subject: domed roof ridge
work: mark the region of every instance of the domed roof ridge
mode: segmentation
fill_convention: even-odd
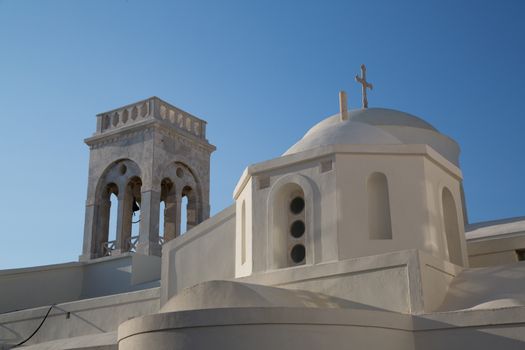
[[[368,108],[348,111],[348,120],[342,120],[339,113],[324,119],[307,131],[303,138],[287,150],[283,155],[288,155],[316,148],[321,146],[341,144],[358,145],[428,144],[455,165],[459,165],[459,147],[456,142],[447,136],[442,134],[430,124],[419,117],[400,111],[384,108]]]
[[[339,115],[337,115],[326,119],[309,130],[302,139],[285,152],[284,155],[292,154],[322,146],[328,145],[343,144],[403,144],[398,138],[388,132],[383,130],[379,127],[360,122],[356,122],[351,120],[340,121]]]
[[[349,120],[364,122],[371,125],[384,125],[407,126],[421,128],[439,132],[437,129],[423,119],[408,113],[386,108],[370,108],[364,109],[353,110],[349,112]]]

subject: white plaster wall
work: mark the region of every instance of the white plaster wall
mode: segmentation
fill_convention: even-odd
[[[107,295],[139,290],[159,286],[160,272],[160,258],[155,256],[147,256],[136,253],[129,253],[122,256],[118,256],[94,260],[85,264],[82,282],[82,291],[80,299],[97,297]]]
[[[419,267],[420,281],[415,281],[415,283],[420,283],[422,299],[423,306],[419,313],[428,313],[440,309],[449,291],[449,288],[454,279],[462,270],[462,268],[456,265],[419,250],[418,254],[419,262],[418,260]]]
[[[452,194],[456,208],[462,256],[463,266],[468,266],[468,262],[464,228],[465,221],[463,215],[463,207],[461,191],[461,180],[460,173],[452,173],[446,168],[425,157],[424,162],[426,185],[427,205],[428,229],[424,231],[424,250],[432,254],[445,260],[449,260],[447,242],[443,218],[442,193],[445,187],[449,189]],[[454,166],[450,163],[450,167]]]
[[[430,158],[420,154],[371,154],[341,153],[336,155],[336,161],[339,228],[339,246],[341,258],[364,256],[405,249],[420,249],[448,261],[448,251],[444,234],[441,199],[441,192],[444,186],[450,189],[454,197],[460,230],[461,244],[464,266],[468,263],[466,259],[460,186],[460,179],[457,168],[442,158],[438,164]],[[368,229],[368,204],[367,179],[375,172],[386,174],[388,184],[392,232],[392,239],[370,239]],[[429,148],[432,159],[439,156]],[[453,171],[448,171],[447,166],[451,167]]]
[[[525,345],[525,307],[515,307],[513,308],[478,310],[463,310],[448,312],[440,312],[423,315],[413,318],[414,337],[416,349],[429,349],[433,350],[444,349],[505,349],[523,349]]]
[[[469,256],[469,263],[471,267],[485,267],[501,265],[505,265],[514,263],[518,261],[516,252],[513,248],[513,250],[501,251],[476,255]]]
[[[162,256],[161,291],[161,305],[183,289],[204,281],[220,279],[231,279],[235,277],[235,223],[236,219],[235,206],[232,205],[184,234],[164,244]]]
[[[199,310],[165,313],[138,318],[125,322],[118,329],[119,349],[132,350],[153,347],[157,349],[206,349],[210,348],[231,349],[339,349],[343,348],[360,349],[449,349],[460,350],[473,348],[482,350],[503,349],[523,349],[525,342],[524,307],[495,310],[465,310],[433,313],[414,316],[372,309],[354,308],[345,309],[291,308],[274,307],[270,308],[253,308],[248,307]]]
[[[509,325],[496,328],[492,327],[458,328],[413,332],[402,330],[354,326],[312,325],[304,325],[251,325],[181,329],[152,333],[139,334],[119,341],[119,350],[138,350],[146,348],[149,344],[154,344],[155,349],[173,349],[173,344],[178,349],[205,349],[209,348],[232,349],[289,349],[293,348],[308,349],[340,349],[345,347],[353,349],[365,349],[440,350],[444,349],[457,350],[472,348],[483,350],[501,349],[512,350],[522,350],[525,343],[521,336],[525,331],[524,327],[513,327]]]
[[[362,306],[405,313],[422,312],[421,301],[422,297],[421,280],[416,250],[408,250],[378,255],[312,265],[305,265],[275,270],[262,273],[239,279],[242,282],[273,286],[289,289],[306,290],[344,299],[354,302]]]
[[[217,349],[248,349],[257,350],[280,349],[284,350],[293,349],[302,349],[307,350],[352,348],[353,349],[377,349],[384,348],[388,343],[388,350],[407,350],[414,349],[411,334],[402,331],[382,328],[364,328],[357,326],[343,326],[296,324],[251,324],[247,325],[214,326],[203,328],[190,328],[171,330],[167,330],[160,332],[138,334],[120,341],[119,350],[141,350],[153,346],[156,350]]]
[[[428,222],[426,210],[426,196],[425,189],[426,181],[424,175],[423,158],[418,155],[376,154],[372,155],[352,154],[337,154],[336,158],[339,241],[339,254],[342,259],[378,254],[390,251],[419,248],[424,248],[423,238],[428,228]],[[392,232],[392,239],[370,239],[368,229],[368,204],[367,181],[369,176],[377,171],[387,176],[389,194]]]
[[[25,344],[29,345],[64,338],[71,338],[84,335],[105,333],[115,331],[121,323],[135,317],[158,312],[159,308],[159,287],[142,291],[121,294],[60,304],[53,308],[41,329]],[[0,343],[7,343],[14,344],[26,339],[37,328],[47,311],[49,307],[41,307],[16,312],[0,314]]]
[[[276,307],[276,308],[230,308],[159,314],[129,321],[119,327],[119,350],[130,350],[150,348],[161,349],[265,349],[339,349],[343,348],[372,349],[384,348],[388,343],[388,349],[413,349],[413,339],[411,333],[407,331],[410,320],[402,315],[360,310],[336,310]]]
[[[445,311],[469,309],[478,311],[482,310],[493,311],[500,310],[503,316],[507,318],[516,315],[525,316],[525,263],[520,262],[513,264],[480,268],[473,268],[463,269],[452,282],[449,287],[449,291],[439,311]],[[512,312],[505,313],[505,311],[515,306],[522,306],[519,310],[520,313]]]
[[[160,270],[160,261],[158,257],[148,256],[143,256],[136,254],[127,254],[119,256],[104,258],[89,262],[79,262],[0,271],[0,313],[46,305],[138,290],[159,286]]]
[[[503,325],[495,327],[489,325],[478,327],[467,327],[463,328],[457,327],[445,330],[441,329],[437,330],[422,331],[415,333],[414,337],[415,345],[415,349],[428,350],[437,350],[448,349],[453,350],[476,349],[482,350],[485,349],[490,350],[494,349],[517,350],[522,350],[525,346],[525,339],[523,336],[525,329],[522,325]]]
[[[312,198],[311,221],[307,228],[311,244],[307,246],[307,264],[314,264],[407,249],[420,249],[443,259],[448,259],[448,250],[444,233],[442,215],[441,192],[444,186],[450,189],[454,197],[463,255],[463,265],[467,265],[463,227],[463,216],[461,197],[461,171],[427,145],[360,146],[347,145],[325,147],[286,156],[250,166],[242,176],[233,196],[240,204],[242,200],[252,203],[253,273],[271,270],[273,255],[272,200],[282,184],[288,182],[299,183]],[[391,220],[393,235],[392,239],[370,239],[368,229],[368,200],[367,183],[369,176],[376,172],[386,174],[388,184]],[[321,172],[321,163],[332,161],[331,170]]]
[[[251,180],[252,226],[253,272],[265,271],[272,268],[273,250],[273,242],[270,238],[272,234],[273,201],[282,185],[289,183],[296,183],[302,188],[305,195],[306,207],[306,248],[307,254],[305,263],[310,264],[338,260],[337,240],[335,236],[334,223],[337,219],[336,215],[335,186],[335,177],[332,162],[332,170],[321,172],[321,163],[334,159],[330,154],[321,158],[307,159],[285,166],[272,167],[271,162],[257,164],[249,168],[246,177]],[[236,194],[236,201],[240,203],[240,199],[248,189],[248,185],[244,185]],[[269,186],[261,187],[261,181],[266,181]],[[243,197],[249,202],[249,197]]]
[[[253,255],[252,257],[253,245],[252,241],[253,233],[253,207],[252,202],[253,180],[251,177],[242,192],[236,200],[235,209],[236,207],[236,224],[235,247],[235,277],[240,277],[249,275],[252,273],[253,263]],[[242,246],[243,240],[243,230],[245,230],[245,247]],[[246,252],[244,264],[242,260],[243,248]],[[243,204],[244,206],[244,218],[245,222],[243,224]]]
[[[78,299],[82,292],[83,267],[81,263],[68,263],[70,264],[51,265],[32,268],[5,270],[0,272],[0,314],[3,313],[17,310],[55,303],[64,302]],[[38,288],[38,293],[34,293],[36,288]]]
[[[470,266],[475,267],[482,267],[508,264],[517,262],[518,260],[516,252],[517,249],[525,249],[525,235],[521,233],[517,234],[494,236],[481,239],[471,240],[467,241],[468,252],[469,256]]]

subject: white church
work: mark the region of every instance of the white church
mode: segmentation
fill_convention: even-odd
[[[0,271],[0,349],[159,349],[262,349],[397,349],[401,350],[468,349],[525,349],[525,244],[525,217],[480,223],[468,223],[458,144],[422,119],[404,112],[382,108],[368,108],[365,66],[357,79],[363,90],[363,108],[348,110],[344,91],[340,95],[340,112],[321,120],[279,157],[246,167],[233,193],[234,204],[210,218],[210,157],[215,148],[206,138],[206,122],[156,97],[151,98],[97,115],[96,132],[84,141],[90,147],[90,157],[83,246],[78,262]],[[181,222],[185,222],[188,230],[182,235]],[[114,211],[117,223],[109,224]]]

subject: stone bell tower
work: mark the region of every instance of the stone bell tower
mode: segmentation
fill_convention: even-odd
[[[208,218],[210,212],[209,197],[210,155],[216,148],[206,140],[206,122],[157,98],[153,97],[114,110],[97,115],[97,129],[93,136],[84,141],[90,148],[90,157],[83,246],[81,261],[133,251],[146,255],[160,255],[162,242],[177,237],[180,233],[182,198],[187,197],[186,220],[188,229]],[[115,240],[109,241],[111,195],[118,197]],[[162,216],[164,220],[164,237],[159,237],[159,223]],[[139,236],[132,236],[132,222],[139,225]],[[140,215],[138,219],[132,215],[140,209]],[[161,202],[164,202],[164,212],[160,212]]]

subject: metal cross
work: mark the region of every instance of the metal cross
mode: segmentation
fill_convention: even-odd
[[[362,108],[368,108],[367,92],[366,88],[373,89],[373,85],[372,84],[367,82],[366,79],[366,68],[364,64],[362,64],[361,67],[361,78],[357,75],[355,76],[355,80],[362,85]]]

